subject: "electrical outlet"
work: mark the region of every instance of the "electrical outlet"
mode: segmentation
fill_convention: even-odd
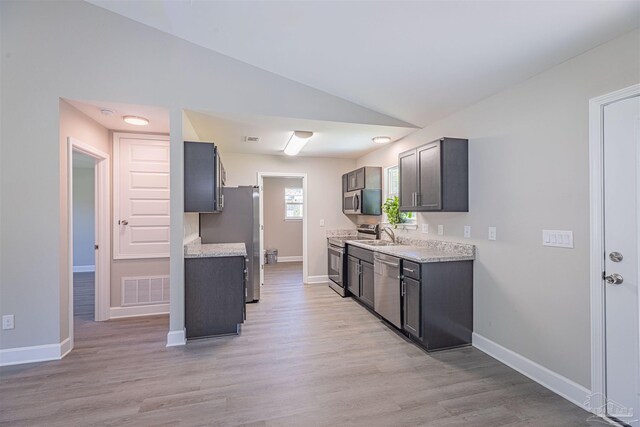
[[[422,233],[427,234],[429,234],[429,224],[422,224]]]
[[[320,227],[324,227],[325,225],[325,221],[324,219],[320,219]]]
[[[471,226],[464,226],[464,238],[470,238],[471,236]]]
[[[5,330],[14,329],[14,315],[3,315],[2,318],[2,329]]]
[[[444,236],[444,225],[438,225],[438,235],[442,236],[443,234]]]
[[[496,227],[489,227],[488,230],[488,240],[492,240],[493,241],[497,240],[497,231]]]

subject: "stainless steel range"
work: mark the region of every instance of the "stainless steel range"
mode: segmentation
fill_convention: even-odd
[[[357,238],[350,237],[328,238],[328,268],[329,286],[344,298],[347,294],[346,289],[346,282],[345,277],[347,269],[347,258],[345,255],[345,242],[351,240],[374,240],[379,238],[379,224],[360,224],[357,228]]]

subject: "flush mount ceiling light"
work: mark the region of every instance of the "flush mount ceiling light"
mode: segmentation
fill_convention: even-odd
[[[372,137],[372,141],[377,144],[383,144],[387,143],[391,141],[391,137],[385,136],[378,136],[373,138]]]
[[[313,135],[313,132],[309,131],[294,131],[286,145],[284,151],[285,154],[292,156],[297,155],[300,151]]]
[[[124,116],[123,119],[126,123],[133,125],[140,126],[145,126],[149,124],[149,120],[145,118],[137,116]]]

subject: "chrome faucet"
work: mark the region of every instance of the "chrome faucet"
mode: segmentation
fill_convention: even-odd
[[[395,234],[391,228],[389,227],[382,227],[382,231],[383,231],[390,237],[392,242],[395,243],[397,243]]]

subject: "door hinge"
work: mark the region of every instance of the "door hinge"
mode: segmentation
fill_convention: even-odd
[[[94,249],[97,250],[99,249],[99,245],[98,244],[94,244]]]

